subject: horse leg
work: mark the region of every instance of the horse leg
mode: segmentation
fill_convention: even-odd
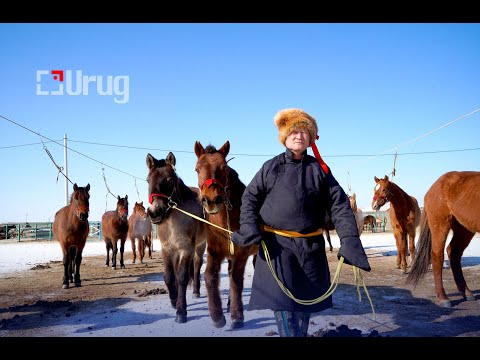
[[[153,243],[151,236],[152,235],[148,235],[147,234],[146,239],[148,246],[148,250],[149,258],[152,259],[152,255]]]
[[[106,239],[106,259],[105,266],[108,267],[109,267],[109,263],[110,259],[109,260],[110,254],[110,250],[112,246],[111,245],[111,239],[107,238]]]
[[[123,269],[125,268],[124,261],[124,255],[125,239],[120,239],[120,268]]]
[[[410,265],[412,266],[415,260],[416,255],[415,240],[415,228],[412,229],[414,230],[409,231],[408,234],[408,245],[410,256]]]
[[[205,251],[206,245],[206,243],[203,244],[195,248],[195,250],[193,262],[193,285],[192,283],[193,291],[193,298],[199,298],[200,296],[200,281],[201,275],[200,271],[203,264],[203,255]]]
[[[191,254],[189,257],[186,253],[185,256],[182,256],[177,268],[177,275],[178,295],[176,305],[176,315],[175,322],[180,323],[187,323],[187,308],[186,293],[190,278],[190,266],[193,261]]]
[[[69,269],[69,277],[70,283],[74,283],[75,266],[76,251],[76,247],[72,246],[71,246],[69,250],[70,250],[70,254]]]
[[[117,239],[113,241],[112,254],[112,260],[111,258],[112,264],[112,270],[116,270],[116,263],[117,263],[116,259],[118,251],[117,245],[118,243],[118,239]]]
[[[145,236],[142,235],[139,239],[138,243],[139,245],[139,249],[140,263],[143,264],[143,259],[145,255]]]
[[[450,227],[450,223],[443,222],[438,222],[437,226],[430,225],[432,247],[431,252],[431,261],[437,299],[439,300],[439,305],[447,308],[451,307],[451,303],[445,292],[443,285],[443,279],[442,275],[444,259],[444,252],[446,241]],[[433,223],[429,216],[429,224]]]
[[[70,255],[69,250],[68,248],[63,251],[63,262],[64,268],[63,285],[63,289],[68,289],[69,287],[69,269],[71,265],[70,262]]]
[[[164,280],[166,285],[168,289],[170,299],[172,307],[176,309],[177,298],[178,296],[176,280],[174,270],[173,260],[172,259],[169,252],[165,251],[162,246],[162,256],[164,264]]]
[[[331,252],[333,252],[333,249],[330,237],[329,231],[327,230],[325,230],[326,235],[328,243],[329,243],[330,251]]]
[[[231,309],[231,318],[232,320],[231,329],[243,328],[244,324],[243,304],[242,297],[244,282],[244,274],[248,256],[240,257],[236,256],[232,262],[232,268],[230,272],[230,295],[232,300]]]
[[[136,260],[136,254],[135,241],[136,241],[135,237],[131,237],[132,253],[132,263],[134,264]]]
[[[231,302],[231,290],[229,287],[229,293],[227,303],[226,313],[230,312]],[[231,278],[232,266],[232,260],[228,259],[228,270],[229,278]]]
[[[219,275],[221,267],[221,263],[224,257],[221,257],[219,253],[215,253],[207,246],[207,263],[204,275],[205,283],[208,295],[208,305],[211,318],[215,327],[217,328],[221,328],[226,325],[226,320],[223,314],[222,305],[219,289]]]
[[[396,241],[397,251],[397,258],[396,265],[397,269],[401,269],[403,273],[406,273],[406,251],[407,251],[405,235],[400,229],[395,228],[394,231],[394,236]]]
[[[475,296],[467,286],[465,281],[461,264],[461,259],[464,251],[471,241],[475,234],[469,231],[455,220],[452,225],[453,236],[447,248],[447,254],[449,259],[452,272],[457,288],[465,299],[469,301],[475,301]]]
[[[75,257],[75,268],[74,281],[75,287],[81,287],[80,267],[82,259],[82,250],[78,250]]]

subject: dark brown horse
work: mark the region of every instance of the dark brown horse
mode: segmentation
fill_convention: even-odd
[[[101,225],[103,235],[106,246],[106,266],[109,266],[110,249],[112,252],[111,259],[112,269],[116,269],[117,260],[116,259],[118,251],[118,241],[120,241],[120,267],[121,269],[125,268],[124,261],[124,249],[126,240],[128,233],[128,194],[123,198],[117,196],[117,201],[116,210],[106,211],[103,215]]]
[[[147,179],[149,192],[149,205],[147,212],[153,224],[156,224],[158,236],[161,242],[161,248],[164,265],[164,279],[168,288],[171,304],[176,310],[176,322],[181,323],[187,322],[187,308],[186,293],[187,287],[193,280],[193,297],[200,297],[200,270],[203,263],[203,256],[205,251],[208,229],[208,225],[181,211],[203,218],[203,210],[198,198],[198,188],[188,187],[177,175],[175,169],[176,160],[174,155],[171,151],[165,159],[157,160],[149,153],[146,158],[146,162],[149,172]]]
[[[131,215],[128,220],[128,237],[130,238],[132,247],[132,262],[135,263],[136,259],[136,249],[135,242],[137,240],[140,263],[143,263],[143,259],[145,256],[145,250],[148,246],[148,255],[151,260],[152,256],[152,224],[148,216],[142,201],[141,203],[136,202]]]
[[[420,224],[421,213],[416,198],[408,194],[397,185],[389,180],[387,175],[382,180],[375,176],[374,179],[376,183],[374,190],[374,194],[372,202],[372,208],[377,211],[386,203],[390,201],[390,218],[394,236],[396,240],[397,252],[397,260],[396,262],[397,268],[402,269],[403,273],[407,273],[407,243],[411,258],[411,265],[415,260],[415,243],[416,227]]]
[[[330,231],[336,230],[335,229],[333,222],[330,218],[329,216],[326,216],[325,224],[323,229],[323,233],[326,237],[329,244],[330,253],[331,252],[333,252],[333,247],[331,241],[330,235]]]
[[[452,229],[453,235],[447,247],[447,253],[454,280],[458,290],[466,300],[475,300],[474,294],[467,286],[462,270],[461,259],[463,254],[476,232],[480,232],[480,172],[472,171],[452,171],[444,174],[430,187],[424,198],[424,213],[422,219],[418,244],[418,256],[407,278],[407,283],[412,283],[415,287],[427,272],[431,263],[433,271],[436,295],[441,306],[451,307],[451,303],[445,292],[443,285],[442,273],[444,257],[444,251],[448,234]]]
[[[69,289],[69,283],[74,283],[76,287],[81,287],[81,282],[80,269],[82,258],[82,254],[89,232],[89,224],[88,220],[89,208],[89,194],[90,186],[88,183],[86,187],[78,187],[76,183],[72,186],[74,191],[71,196],[69,205],[62,208],[55,214],[55,218],[53,224],[53,235],[59,241],[63,254],[64,275],[63,276],[63,289]]]
[[[364,218],[364,227],[371,230],[373,232],[375,232],[376,222],[376,218],[372,215],[366,215]]]
[[[200,142],[196,141],[194,149],[198,159],[195,170],[198,174],[198,185],[200,189],[199,198],[205,211],[206,220],[229,231],[234,231],[239,229],[241,198],[246,187],[240,179],[237,172],[227,164],[226,158],[230,149],[230,144],[228,140],[218,151],[214,146],[210,145],[204,148]],[[242,295],[244,275],[246,264],[250,255],[256,256],[258,249],[258,245],[253,245],[246,247],[235,246],[231,241],[229,233],[210,224],[207,251],[207,263],[204,277],[207,289],[210,314],[215,327],[220,328],[227,324],[223,312],[219,289],[220,270],[222,261],[227,259],[229,263],[229,275],[230,285],[229,289],[230,311],[232,320],[231,329],[243,327],[244,321]],[[233,245],[233,253],[230,249]]]

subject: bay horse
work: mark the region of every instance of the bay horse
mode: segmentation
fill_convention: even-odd
[[[366,215],[364,218],[364,227],[366,224],[367,228],[367,229],[371,229],[372,232],[375,232],[376,222],[376,218],[372,215]]]
[[[71,196],[69,205],[62,207],[55,215],[53,226],[53,236],[59,241],[63,254],[64,275],[63,276],[63,289],[69,289],[69,283],[74,283],[75,287],[81,287],[81,282],[80,269],[82,258],[82,254],[89,232],[89,224],[88,220],[89,210],[89,196],[90,185],[88,184],[84,187],[78,187],[76,183],[72,186],[74,191]]]
[[[227,164],[226,158],[230,149],[230,144],[227,140],[218,151],[212,144],[204,148],[200,141],[196,141],[194,147],[197,160],[195,170],[198,175],[199,199],[204,209],[206,220],[224,229],[234,231],[239,229],[241,198],[246,187],[244,183],[240,180],[237,172]],[[209,234],[207,242],[207,262],[204,277],[208,295],[208,304],[211,318],[215,327],[220,328],[226,324],[226,320],[222,310],[222,302],[220,297],[219,286],[221,264],[223,260],[228,259],[229,285],[229,308],[232,320],[231,329],[236,329],[244,326],[244,318],[242,297],[245,267],[249,256],[253,255],[255,264],[255,257],[258,251],[258,245],[252,245],[245,247],[241,247],[231,242],[230,234],[223,230],[209,225]],[[233,252],[229,249],[233,245]]]
[[[151,260],[152,256],[152,224],[149,218],[142,201],[141,203],[135,202],[135,204],[132,213],[128,220],[128,237],[131,241],[132,249],[132,263],[135,263],[136,259],[136,248],[135,244],[137,240],[140,263],[143,263],[143,259],[145,256],[145,250],[148,246],[148,255]]]
[[[185,211],[198,217],[203,218],[202,206],[198,199],[198,188],[187,186],[177,174],[175,170],[176,158],[170,151],[165,159],[158,160],[149,153],[146,158],[146,163],[149,170],[148,177],[149,205],[147,212],[152,223],[156,225],[157,233],[162,245],[161,249],[164,266],[164,280],[168,289],[171,303],[176,312],[175,322],[180,323],[187,323],[187,310],[186,291],[189,284],[193,286],[193,297],[200,298],[200,272],[207,242],[208,225],[182,212]],[[182,211],[172,208],[178,206]]]
[[[421,212],[416,198],[408,194],[396,184],[390,181],[387,175],[383,179],[379,179],[375,175],[374,180],[376,184],[374,188],[374,194],[372,202],[372,209],[378,211],[385,203],[390,202],[390,219],[397,247],[397,257],[396,264],[397,268],[402,270],[403,273],[407,273],[407,242],[412,264],[415,262],[415,241],[416,229],[420,222],[421,216]]]
[[[118,242],[120,239],[120,268],[125,269],[124,260],[124,249],[126,240],[128,233],[128,194],[123,198],[117,195],[117,201],[116,210],[108,211],[105,212],[102,217],[101,227],[106,247],[106,262],[105,267],[109,266],[110,249],[112,251],[111,260],[112,269],[116,270],[118,247]]]
[[[447,253],[454,280],[458,290],[466,300],[475,300],[474,295],[467,285],[462,270],[461,259],[464,251],[470,243],[475,233],[480,232],[480,172],[472,171],[451,171],[440,176],[433,184],[424,196],[424,211],[420,228],[420,234],[418,242],[418,256],[407,278],[407,283],[412,283],[415,287],[427,272],[431,262],[434,279],[436,296],[441,306],[448,307],[452,306],[443,286],[442,272],[444,257],[444,251],[448,234],[452,229],[453,235],[447,247]]]
[[[327,240],[329,244],[330,253],[331,252],[333,252],[333,247],[332,245],[329,231],[331,231],[335,230],[335,228],[333,222],[327,214],[326,218],[325,223],[323,230],[323,234],[326,235]]]
[[[354,214],[357,225],[357,228],[359,236],[361,235],[363,231],[364,221],[363,213],[361,209],[357,207],[356,196],[355,192],[351,195],[348,195],[349,200],[351,208]]]

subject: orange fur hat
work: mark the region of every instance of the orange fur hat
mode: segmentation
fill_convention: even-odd
[[[310,142],[315,141],[318,131],[316,120],[311,116],[302,110],[294,108],[280,110],[274,117],[274,122],[277,127],[279,131],[279,139],[281,143],[285,146],[285,142],[286,138],[292,130],[299,128],[305,128],[309,132],[310,138]]]

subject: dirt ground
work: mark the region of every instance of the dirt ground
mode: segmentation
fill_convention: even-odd
[[[62,287],[63,266],[60,261],[49,262],[0,280],[0,330],[4,336],[35,336],[36,331],[35,327],[22,328],[22,316],[31,313],[39,313],[39,327],[59,309],[63,309],[67,317],[70,311],[89,311],[81,305],[87,303],[125,302],[130,298],[160,296],[169,296],[163,281],[163,265],[159,251],[153,252],[153,259],[147,259],[144,264],[130,262],[131,252],[125,251],[127,269],[118,269],[114,271],[105,267],[105,256],[90,256],[84,257],[81,270],[82,278],[82,291],[65,291]],[[394,267],[396,254],[383,253],[367,251],[372,269],[371,273],[362,273],[377,314],[386,314],[398,326],[394,328],[380,320],[378,331],[372,332],[371,336],[415,337],[420,336],[449,337],[480,337],[480,260],[476,258],[469,258],[470,262],[464,262],[464,272],[467,283],[476,296],[476,301],[465,301],[456,289],[450,269],[444,269],[444,286],[453,304],[452,308],[442,308],[435,305],[433,275],[430,271],[416,290],[404,284],[406,276]],[[352,295],[352,291],[356,292],[352,277],[343,269],[335,295],[336,299],[352,303],[352,314],[356,312],[358,298]],[[348,325],[327,331],[318,332],[312,336],[357,336]],[[336,250],[328,254],[332,277],[338,264]],[[342,324],[341,317],[335,317],[335,324]],[[368,302],[363,292],[363,302]]]

